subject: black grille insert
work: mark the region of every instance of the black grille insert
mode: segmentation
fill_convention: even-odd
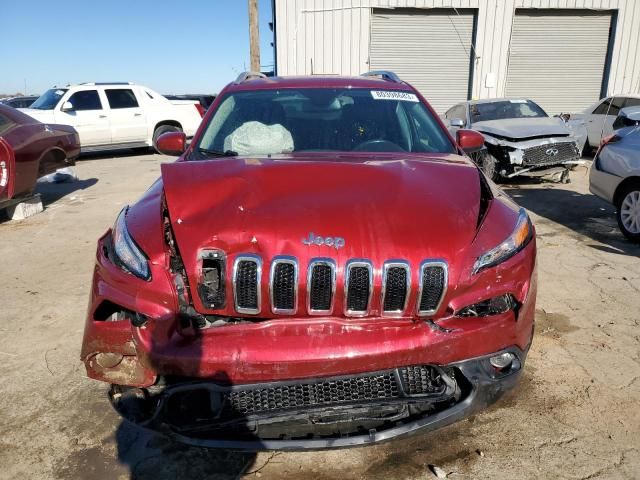
[[[421,294],[419,302],[419,313],[426,314],[434,313],[440,303],[446,287],[446,273],[444,265],[430,265],[428,264],[423,266],[422,270],[421,285]]]
[[[412,366],[399,369],[400,376],[403,386],[405,392],[410,395],[423,395],[444,393],[446,386],[439,371],[433,367],[421,365],[422,366]]]
[[[274,310],[289,311],[294,311],[296,306],[296,289],[297,277],[296,268],[293,263],[281,261],[275,264],[272,276],[272,306]]]
[[[401,266],[389,266],[386,271],[386,275],[384,281],[384,287],[385,291],[384,295],[383,308],[385,312],[395,312],[404,310],[407,296],[408,268]]]
[[[371,290],[371,267],[364,265],[352,265],[347,268],[347,281],[346,298],[347,310],[350,312],[366,312],[368,309]]]
[[[165,404],[165,411],[170,422],[174,422],[181,428],[204,422],[216,422],[256,415],[269,415],[295,410],[332,408],[343,405],[364,406],[369,403],[388,404],[429,396],[436,402],[451,400],[455,396],[457,382],[452,372],[446,372],[434,365],[416,365],[384,371],[370,372],[347,376],[309,379],[299,381],[259,384],[230,387],[203,382],[188,388],[181,386],[169,392]]]
[[[395,399],[401,396],[400,389],[393,371],[384,373],[326,380],[315,383],[301,383],[249,389],[230,392],[228,398],[230,406],[234,411],[243,414],[248,414],[281,410],[304,407],[326,406],[382,399]]]
[[[333,297],[334,269],[332,265],[326,264],[316,264],[312,266],[309,284],[309,306],[310,310],[316,311],[329,312],[331,309]]]
[[[258,261],[251,259],[242,259],[237,262],[235,276],[234,280],[235,284],[236,306],[239,311],[245,310],[256,311],[259,309],[258,273],[259,271]]]
[[[578,155],[575,144],[572,142],[565,142],[561,143],[552,143],[533,147],[523,150],[523,165],[542,165],[557,164],[569,160],[575,159]]]

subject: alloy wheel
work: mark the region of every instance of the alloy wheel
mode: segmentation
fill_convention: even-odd
[[[620,220],[625,229],[630,233],[635,235],[640,234],[640,191],[636,190],[629,191],[621,203],[620,210]]]

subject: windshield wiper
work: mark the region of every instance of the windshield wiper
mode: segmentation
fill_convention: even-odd
[[[209,156],[220,157],[227,157],[238,156],[238,152],[231,150],[222,151],[216,150],[212,150],[204,148],[198,148],[197,150],[198,152]]]

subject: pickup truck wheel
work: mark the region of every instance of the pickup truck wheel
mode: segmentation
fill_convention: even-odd
[[[636,243],[640,243],[640,184],[634,184],[626,187],[618,196],[618,200],[616,206],[616,214],[618,225],[622,233],[630,240]]]
[[[156,152],[161,153],[155,147],[157,140],[158,137],[163,134],[169,132],[182,132],[182,129],[179,127],[171,125],[159,125],[155,130],[153,136],[153,145]]]

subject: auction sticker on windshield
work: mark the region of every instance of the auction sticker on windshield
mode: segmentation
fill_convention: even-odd
[[[379,100],[395,100],[413,102],[420,102],[415,94],[407,92],[395,91],[373,91],[372,89],[371,93],[373,98]]]

